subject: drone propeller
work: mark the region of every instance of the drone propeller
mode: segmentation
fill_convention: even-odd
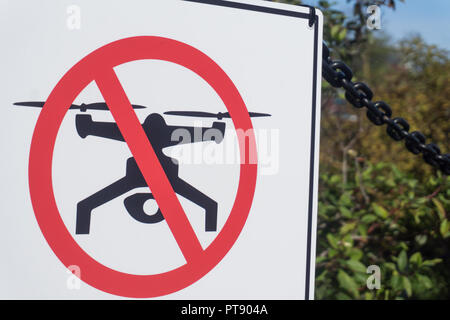
[[[106,103],[102,102],[96,102],[98,103],[94,103],[86,104],[82,103],[81,105],[72,104],[69,109],[74,110],[79,110],[83,112],[87,111],[88,110],[99,110],[108,111],[109,109]],[[17,102],[13,104],[17,106],[21,106],[34,107],[41,108],[44,106],[45,102],[35,101],[31,101],[27,102]],[[146,108],[145,106],[137,105],[132,105],[133,109],[142,109]]]
[[[215,113],[196,111],[166,111],[168,112],[164,112],[164,114],[178,116],[198,117],[209,118],[216,118],[219,120],[221,120],[225,118],[231,118],[229,112],[222,113],[222,112]],[[252,117],[268,117],[272,115],[270,114],[262,113],[250,112],[249,111],[249,116]]]

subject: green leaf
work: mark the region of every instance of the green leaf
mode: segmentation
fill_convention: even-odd
[[[345,38],[347,34],[347,29],[343,28],[338,34],[337,37],[339,41],[343,41]]]
[[[443,237],[446,238],[450,235],[448,235],[449,233],[450,225],[447,219],[444,219],[441,223],[440,228],[440,232]]]
[[[415,253],[411,256],[409,260],[410,262],[411,263],[416,265],[419,266],[422,264],[422,256],[420,252],[417,252]]]
[[[403,286],[409,298],[410,297],[412,296],[412,286],[410,280],[405,276],[403,276],[402,279]]]
[[[357,228],[359,233],[362,237],[366,237],[367,235],[367,227],[365,225],[361,224],[359,224]]]
[[[445,210],[442,204],[438,199],[434,198],[433,197],[432,201],[436,207],[440,218],[441,220],[445,219],[445,218],[446,215]]]
[[[403,250],[399,255],[397,261],[397,265],[399,270],[402,272],[406,270],[407,262],[408,260],[406,251]]]
[[[348,192],[344,192],[339,199],[339,204],[342,206],[348,206],[348,207],[352,206],[352,202],[350,194]]]
[[[348,248],[354,247],[353,246],[353,240],[351,235],[349,234],[347,234],[342,240],[341,242],[343,246],[343,247]]]
[[[363,171],[362,176],[363,180],[367,180],[371,179],[371,174],[373,170],[373,167],[370,163],[367,169]]]
[[[361,219],[361,222],[369,224],[377,220],[378,218],[374,215],[370,214],[366,214],[368,215],[364,215]]]
[[[392,179],[388,179],[386,182],[386,184],[387,186],[392,188],[396,187],[396,184],[394,180]]]
[[[375,203],[373,203],[372,206],[374,211],[376,215],[383,219],[386,219],[388,216],[388,212],[381,206]]]
[[[364,273],[354,273],[353,279],[354,279],[357,284],[359,284],[359,286],[363,285],[366,286],[368,275]]]
[[[373,293],[369,292],[365,292],[364,297],[365,300],[373,300],[374,298],[374,297]]]
[[[339,183],[340,183],[341,179],[339,175],[333,175],[330,179],[330,181],[329,179],[330,184],[335,185]]]
[[[355,298],[359,298],[358,286],[354,280],[344,271],[343,270],[339,270],[337,277],[340,286],[348,292]]]
[[[438,258],[435,259],[429,260],[427,260],[423,261],[422,266],[431,267],[436,265],[442,262],[442,259]]]
[[[325,278],[328,273],[327,269],[326,271],[325,269],[320,275],[315,278],[315,281],[318,282],[319,282],[325,279]]]
[[[338,247],[338,239],[335,238],[333,234],[329,233],[328,232],[327,236],[326,236],[329,243],[333,248],[337,249]]]
[[[341,211],[342,216],[346,217],[347,218],[352,218],[352,212],[350,210],[343,206],[342,205],[339,209],[340,213]]]
[[[396,265],[394,263],[390,262],[386,262],[385,264],[384,262],[384,267],[392,271],[396,270]]]
[[[395,166],[393,166],[392,169],[392,171],[394,175],[395,179],[401,179],[403,175],[401,171]]]
[[[397,291],[402,289],[402,281],[401,277],[397,274],[393,274],[390,281],[391,283],[392,288]]]
[[[328,251],[328,257],[331,258],[332,258],[338,254],[338,251],[336,249],[330,248]]]
[[[341,234],[345,234],[354,229],[355,229],[356,225],[356,222],[350,222],[352,223],[347,223],[343,224],[341,228],[340,227],[340,232]]]
[[[355,260],[359,260],[363,257],[363,253],[360,249],[356,248],[351,248],[349,251],[348,256],[349,254],[350,259]]]
[[[408,246],[407,243],[406,243],[402,241],[402,242],[399,243],[399,245],[402,249],[406,251],[408,250]]]
[[[324,256],[320,256],[316,258],[316,264],[318,264],[328,259]]]
[[[425,244],[427,241],[427,235],[417,235],[415,238],[416,242],[421,246]]]
[[[434,187],[438,185],[438,181],[434,176],[430,176],[428,182],[430,185]]]
[[[417,274],[417,278],[420,284],[421,284],[427,289],[431,289],[433,286],[433,284],[430,278],[427,276],[419,274]]]
[[[330,32],[331,30],[331,37],[333,38],[337,38],[339,32],[341,28],[341,26],[339,25],[335,25],[331,28]]]
[[[356,260],[348,260],[346,263],[350,269],[354,272],[363,273],[365,274],[366,272],[366,267],[360,262]]]

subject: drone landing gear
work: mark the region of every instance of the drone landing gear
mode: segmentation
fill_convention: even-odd
[[[130,183],[130,179],[126,176],[120,179],[115,182],[78,203],[77,208],[76,234],[89,234],[90,230],[90,226],[92,210],[108,202],[137,187],[139,187],[135,185]]]
[[[126,176],[78,203],[77,208],[76,234],[89,234],[92,210],[136,188],[144,186],[140,180]],[[180,178],[175,178],[171,183],[175,192],[196,204],[205,210],[205,231],[217,231],[217,215],[218,207],[217,202],[207,196]],[[164,220],[164,216],[159,208],[155,214],[149,215],[145,213],[144,208],[145,202],[154,198],[152,193],[137,193],[125,198],[124,205],[129,214],[136,220],[142,223],[152,224],[160,222]]]

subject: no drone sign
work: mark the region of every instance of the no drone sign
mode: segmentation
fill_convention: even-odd
[[[311,8],[256,1],[161,1],[138,2],[132,6],[124,2],[90,1],[47,3],[14,2],[7,5],[8,15],[0,20],[7,49],[0,53],[7,77],[2,77],[1,146],[4,151],[2,162],[1,238],[4,261],[0,266],[0,298],[106,299],[118,297],[184,299],[313,299],[320,104],[320,68],[322,16]]]

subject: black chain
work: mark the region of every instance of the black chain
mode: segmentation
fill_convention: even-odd
[[[425,136],[421,132],[417,131],[409,133],[410,126],[406,120],[400,117],[392,118],[392,111],[389,105],[382,101],[372,102],[373,94],[372,90],[363,82],[352,82],[353,74],[352,70],[344,63],[340,61],[333,61],[330,57],[330,50],[324,42],[323,47],[323,55],[322,72],[323,76],[330,85],[336,88],[344,88],[346,100],[357,108],[367,108],[367,116],[371,122],[378,126],[385,124],[387,125],[387,133],[394,141],[400,141],[404,139],[406,148],[413,154],[422,154],[424,161],[442,171],[446,175],[450,175],[450,154],[441,154],[440,148],[434,143],[425,144],[426,140]]]

